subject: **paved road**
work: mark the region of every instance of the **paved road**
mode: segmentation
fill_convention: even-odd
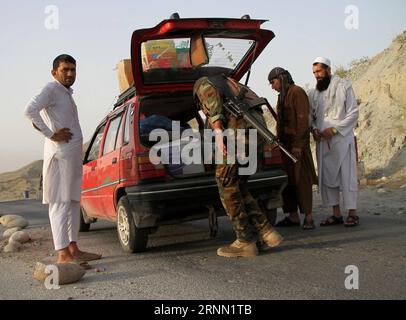
[[[357,228],[349,229],[342,226],[318,229],[306,233],[299,229],[280,230],[286,239],[281,247],[264,253],[255,258],[237,259],[227,259],[216,256],[216,248],[233,240],[233,232],[227,219],[223,217],[219,222],[220,231],[217,239],[209,239],[207,221],[203,220],[175,226],[162,227],[157,233],[151,236],[148,252],[129,256],[121,251],[114,227],[108,223],[97,223],[89,233],[81,234],[81,244],[92,250],[102,250],[105,258],[93,266],[105,268],[104,272],[89,271],[79,283],[63,287],[59,290],[48,290],[31,278],[35,257],[26,257],[25,250],[14,256],[0,254],[1,263],[0,282],[0,299],[200,299],[381,299],[406,299],[406,215],[384,214],[370,212],[362,217],[362,225]],[[18,213],[29,219],[34,227],[47,226],[48,222],[46,208],[34,200],[20,202],[0,203],[0,214]],[[350,264],[359,268],[359,290],[349,290],[345,289],[345,269]],[[44,243],[49,253],[53,250],[49,241]],[[316,220],[321,221],[320,209],[316,209]]]

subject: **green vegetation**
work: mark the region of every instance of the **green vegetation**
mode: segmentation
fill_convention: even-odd
[[[349,78],[351,71],[359,67],[360,66],[365,64],[369,62],[370,60],[370,58],[365,56],[359,59],[356,59],[350,62],[348,68],[346,68],[343,66],[342,65],[338,66],[334,74],[342,78]]]

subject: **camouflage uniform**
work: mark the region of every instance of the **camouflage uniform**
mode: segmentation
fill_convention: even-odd
[[[225,155],[223,163],[217,165],[215,175],[221,201],[230,219],[237,236],[237,240],[249,242],[253,241],[256,232],[263,233],[272,230],[266,216],[260,208],[257,202],[250,193],[247,187],[248,176],[242,176],[238,175],[239,163],[227,164]],[[223,109],[223,99],[218,90],[210,81],[207,77],[203,77],[196,82],[194,88],[194,96],[198,98],[200,107],[206,116],[210,124],[216,123],[214,122],[221,120],[223,125],[223,129],[247,129],[252,128],[242,119],[238,119],[226,113]],[[242,85],[230,79],[229,84],[233,93],[238,94],[238,90]],[[246,96],[247,100],[258,97],[250,89]],[[258,135],[258,150],[262,150],[263,139]],[[255,112],[257,118],[265,123],[263,115],[259,112]],[[248,136],[246,136],[246,142],[248,142]]]

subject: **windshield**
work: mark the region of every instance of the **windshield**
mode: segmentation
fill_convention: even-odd
[[[141,51],[144,84],[151,84],[195,81],[202,76],[208,76],[213,74],[224,73],[227,75],[237,68],[241,62],[254,46],[255,41],[244,39],[206,37],[205,40],[209,59],[209,63],[201,67],[193,68],[190,62],[190,38],[180,38],[156,40],[152,40],[142,43]]]

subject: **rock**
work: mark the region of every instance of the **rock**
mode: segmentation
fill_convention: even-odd
[[[13,220],[7,224],[7,228],[21,227],[19,228],[23,229],[25,228],[29,225],[28,221],[23,218],[18,218]]]
[[[17,219],[22,218],[22,217],[15,215],[7,215],[0,217],[0,224],[1,224],[7,228],[8,228],[8,224],[13,220]]]
[[[64,285],[78,282],[82,278],[86,272],[82,267],[77,264],[73,263],[68,263],[66,264],[54,264],[58,271],[59,275],[59,283],[56,285]],[[52,273],[46,273],[45,270],[47,266],[41,262],[37,262],[34,272],[33,277],[37,280],[42,282],[46,280],[46,278]]]
[[[380,193],[386,193],[386,190],[382,188],[380,188],[380,190],[379,188],[377,192]]]
[[[3,235],[3,239],[8,239],[10,236],[16,232],[21,230],[21,228],[19,227],[13,227],[15,228],[8,229],[4,231]]]
[[[7,215],[0,217],[0,224],[1,224],[8,229],[16,227],[18,227],[22,229],[27,227],[29,225],[28,221],[23,218],[23,217],[16,215]]]
[[[400,189],[402,189],[406,188],[406,184],[405,184],[401,186]]]
[[[359,180],[361,181],[359,182],[360,186],[367,186],[368,184],[368,180],[365,178]]]
[[[7,253],[14,253],[19,251],[21,247],[21,244],[19,242],[9,241],[8,246],[7,244],[4,248],[4,252]]]
[[[10,237],[9,242],[18,242],[22,244],[30,241],[31,239],[28,233],[24,231],[17,231]]]

